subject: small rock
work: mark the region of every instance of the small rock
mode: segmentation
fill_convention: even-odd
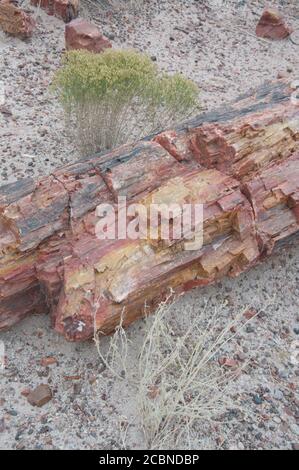
[[[65,377],[64,375],[64,380],[68,381],[79,380],[83,377],[80,375],[72,375],[70,376],[66,375]]]
[[[50,370],[48,366],[47,365],[44,369],[40,370],[37,371],[37,375],[42,378],[43,377],[48,377],[50,372]]]
[[[40,434],[49,433],[51,430],[52,429],[48,426],[42,426],[39,431]]]
[[[244,312],[244,317],[249,320],[250,319],[256,316],[257,315],[257,311],[254,309],[249,309]]]
[[[293,443],[292,445],[292,449],[295,450],[299,450],[299,443]]]
[[[57,359],[55,357],[49,356],[47,357],[45,357],[40,360],[40,365],[44,367],[46,367],[50,365],[57,364]]]
[[[299,436],[299,426],[296,424],[291,423],[290,426],[291,431],[298,436]]]
[[[253,402],[257,405],[261,405],[263,402],[262,396],[261,398],[259,395],[254,395],[253,398]]]
[[[277,77],[277,79],[282,79],[287,78],[287,74],[283,72],[278,72]]]
[[[249,324],[246,328],[246,332],[249,333],[254,333],[255,331],[254,327],[250,325]]]
[[[275,389],[274,393],[273,394],[274,398],[276,398],[278,400],[282,400],[284,397],[283,393],[278,389]]]
[[[0,4],[0,27],[4,32],[23,39],[31,37],[36,25],[35,21],[31,16],[21,9],[9,2],[3,2],[3,0]]]
[[[115,34],[113,33],[107,33],[106,35],[108,39],[113,40],[115,39]]]
[[[7,116],[12,116],[12,112],[7,106],[1,105],[0,106],[0,111],[3,115],[9,117]]]
[[[279,377],[285,380],[288,378],[288,375],[286,370],[280,369],[278,372]]]
[[[75,382],[77,383],[73,384],[73,390],[74,394],[78,395],[79,394],[81,393],[82,388],[82,384],[79,382]]]
[[[154,386],[149,387],[147,394],[148,397],[152,400],[158,397],[156,396],[159,396],[160,392],[160,390],[158,386],[156,386],[152,385]]]
[[[0,421],[0,433],[4,432],[6,427],[5,425],[5,421],[4,418],[1,418]]]
[[[283,39],[289,36],[294,30],[288,26],[285,21],[283,17],[279,12],[279,11],[273,8],[268,8],[264,10],[264,11],[260,19],[256,28],[256,34],[258,37],[278,40]]]
[[[229,449],[230,451],[234,451],[239,450],[238,446],[235,444],[234,444],[230,446]]]
[[[89,378],[89,383],[92,385],[97,381],[98,377],[99,376],[93,375]]]
[[[44,405],[49,402],[52,398],[52,392],[49,386],[45,384],[41,384],[33,390],[31,391],[27,397],[28,402],[32,405],[40,407]]]
[[[43,127],[44,128],[40,128],[38,131],[38,132],[41,137],[45,137],[44,136],[49,133],[48,132],[47,128]],[[58,361],[56,360],[55,360],[56,362]]]
[[[106,49],[112,47],[111,43],[106,37],[102,35],[101,31],[95,25],[90,22],[80,18],[72,21],[66,25],[65,30],[65,44],[67,50],[75,50],[82,49],[87,50],[91,52],[100,53]]]
[[[40,421],[42,424],[46,424],[48,421],[48,414],[45,414],[40,417]]]

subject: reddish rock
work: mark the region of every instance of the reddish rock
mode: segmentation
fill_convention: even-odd
[[[8,1],[9,0],[5,0],[0,2],[0,28],[6,33],[22,38],[27,38],[31,37],[36,24],[33,18],[27,13]]]
[[[49,402],[52,398],[52,392],[49,386],[45,384],[42,384],[38,386],[28,394],[27,399],[28,401],[31,405],[40,407],[44,405]]]
[[[79,10],[79,0],[31,0],[31,4],[37,7],[40,7],[45,10],[47,14],[55,16],[62,19],[65,23],[69,22],[78,16]]]
[[[67,50],[82,49],[97,53],[103,52],[107,48],[111,48],[112,46],[110,42],[100,31],[95,25],[83,19],[79,18],[70,22],[65,28],[65,41]]]
[[[283,39],[287,37],[291,34],[293,30],[286,23],[283,17],[279,12],[279,11],[273,8],[269,8],[264,11],[262,15],[256,28],[256,35],[259,37],[273,39]]]
[[[160,395],[160,390],[158,386],[154,385],[153,385],[149,387],[148,390],[147,396],[152,400],[156,398]]]
[[[46,367],[50,365],[57,364],[58,360],[54,357],[48,356],[50,357],[45,357],[41,359],[40,364],[41,366]]]
[[[237,361],[236,361],[233,359],[225,357],[220,357],[218,361],[221,366],[224,366],[229,368],[236,367],[238,365]]]
[[[257,315],[257,311],[253,309],[249,309],[244,312],[244,314],[245,318],[249,320],[256,316]]]

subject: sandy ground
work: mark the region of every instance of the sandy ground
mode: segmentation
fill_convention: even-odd
[[[124,381],[116,380],[100,361],[93,343],[69,344],[50,329],[48,316],[36,316],[26,320],[11,331],[0,334],[6,349],[7,367],[0,375],[0,448],[72,449],[77,448],[145,448],[145,442],[138,426],[134,390]],[[173,319],[184,317],[186,324],[200,311],[207,298],[212,308],[218,305],[220,328],[237,311],[245,305],[263,309],[271,299],[272,304],[239,335],[233,349],[231,344],[222,353],[236,356],[240,362],[250,362],[237,381],[228,400],[232,399],[238,409],[228,407],[226,414],[212,424],[201,423],[191,441],[194,448],[269,449],[299,448],[299,430],[298,361],[294,361],[292,354],[298,341],[299,326],[298,239],[291,246],[283,249],[266,262],[235,280],[226,280],[215,286],[193,291],[173,305],[170,314]],[[202,105],[206,108],[215,107],[267,79],[276,79],[278,72],[295,79],[299,74],[298,47],[290,41],[268,42],[255,37],[254,28],[264,6],[269,3],[280,7],[294,28],[299,28],[299,8],[294,1],[211,1],[173,0],[169,1],[147,1],[137,13],[113,12],[106,8],[84,7],[82,15],[93,18],[116,47],[133,47],[149,53],[163,70],[182,72],[197,83],[201,90]],[[38,17],[38,28],[33,38],[26,42],[0,35],[0,79],[5,89],[5,109],[0,112],[0,182],[5,183],[24,176],[47,174],[52,168],[76,159],[78,155],[64,131],[62,110],[48,89],[54,72],[59,65],[64,45],[62,22],[41,12]],[[53,399],[42,408],[33,408],[21,393],[24,389],[48,382],[54,393]],[[127,331],[133,347],[132,368],[136,366],[144,322],[139,321]],[[58,364],[47,367],[40,367],[40,359],[48,355],[57,357]],[[121,430],[124,423],[130,423],[126,437]],[[103,339],[103,349],[107,346],[108,339]],[[228,306],[220,307],[225,299]]]

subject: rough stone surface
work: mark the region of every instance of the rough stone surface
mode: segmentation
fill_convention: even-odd
[[[210,284],[224,276],[236,276],[270,254],[282,239],[297,233],[299,226],[298,204],[299,180],[299,106],[289,98],[293,91],[287,80],[266,84],[238,99],[229,106],[200,115],[170,131],[157,136],[154,140],[121,147],[104,155],[61,168],[48,177],[36,181],[28,179],[0,188],[1,257],[0,262],[0,328],[6,328],[30,313],[51,311],[55,328],[71,341],[87,339],[92,336],[94,327],[108,334],[116,327],[125,308],[124,325],[129,324],[142,315],[144,304],[149,304],[152,311],[166,296],[170,288],[178,295],[194,287]],[[98,219],[94,211],[100,202],[116,203],[120,196],[125,196],[128,203],[139,202],[148,209],[153,204],[166,204],[170,201],[182,205],[186,203],[202,203],[204,207],[204,244],[196,250],[186,250],[186,238],[155,240],[148,234],[145,240],[99,240],[94,231]]]
[[[46,11],[49,15],[53,15],[57,17],[62,19],[66,24],[77,17],[79,12],[79,0],[31,0],[31,4],[37,7],[40,7]]]
[[[0,27],[4,32],[9,34],[13,36],[19,37],[25,39],[31,37],[36,25],[34,19],[28,14],[24,11],[8,1],[2,1],[0,4]]]
[[[27,395],[27,399],[30,404],[34,406],[41,407],[45,405],[47,403],[52,399],[52,392],[49,386],[45,384],[42,384],[38,386]]]
[[[93,52],[98,53],[103,52],[105,49],[113,47],[110,42],[100,31],[97,26],[96,26],[90,22],[80,18],[79,18],[72,21],[65,26],[65,41],[67,50],[80,49],[84,49]]]
[[[256,29],[256,33],[258,37],[267,38],[277,40],[283,39],[287,37],[292,33],[293,29],[289,26],[287,24],[283,17],[279,12],[279,11],[273,8],[267,8],[263,13],[257,25]]]

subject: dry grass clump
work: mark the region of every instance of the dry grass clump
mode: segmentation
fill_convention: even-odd
[[[189,326],[180,326],[173,322],[169,314],[172,306],[164,302],[158,309],[154,316],[146,319],[146,326],[138,359],[134,362],[131,353],[132,346],[121,323],[110,340],[108,352],[104,354],[101,349],[98,335],[95,335],[95,340],[100,357],[113,374],[119,378],[128,380],[134,387],[136,394],[136,410],[145,438],[148,449],[192,448],[192,436],[195,426],[212,422],[216,417],[230,408],[234,408],[234,404],[230,403],[228,391],[234,380],[241,372],[240,367],[222,368],[218,362],[218,358],[225,345],[231,341],[249,321],[244,321],[243,311],[239,314],[222,329],[218,324],[219,313],[223,306],[211,310],[208,303],[196,318],[189,322]]]
[[[87,51],[72,51],[66,54],[62,67],[57,73],[52,85],[58,94],[65,111],[67,125],[72,137],[83,155],[112,148],[116,146],[139,138],[164,127],[170,126],[179,120],[187,117],[194,112],[197,102],[198,89],[195,84],[179,74],[170,76],[160,72],[155,64],[145,55],[134,51],[124,50],[108,50],[101,54],[94,54]]]

